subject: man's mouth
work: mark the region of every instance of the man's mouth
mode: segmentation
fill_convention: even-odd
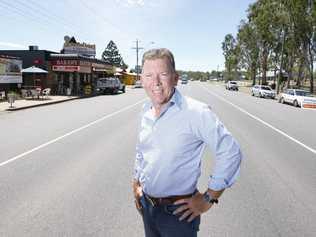
[[[162,93],[162,89],[156,89],[152,90],[153,94],[161,94]]]

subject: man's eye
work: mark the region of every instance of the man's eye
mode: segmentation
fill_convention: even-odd
[[[168,77],[169,74],[167,73],[163,73],[162,72],[161,77],[164,78]]]

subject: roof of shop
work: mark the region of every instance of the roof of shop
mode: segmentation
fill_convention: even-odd
[[[47,71],[42,69],[35,66],[32,66],[21,70],[22,73],[48,73]]]

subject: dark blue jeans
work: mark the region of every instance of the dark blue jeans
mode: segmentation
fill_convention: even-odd
[[[143,195],[140,201],[143,208],[143,218],[145,233],[145,237],[196,237],[199,230],[200,220],[200,216],[196,217],[192,222],[187,222],[186,218],[185,220],[179,221],[180,214],[176,215],[173,215],[172,212],[177,209],[180,205],[164,205],[154,206],[146,199],[144,195]]]

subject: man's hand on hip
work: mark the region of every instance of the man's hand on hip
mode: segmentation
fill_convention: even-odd
[[[136,200],[139,200],[143,194],[142,189],[142,188],[139,182],[135,180],[133,180],[133,193]]]
[[[135,203],[136,207],[140,214],[142,214],[142,206],[140,202],[140,199],[142,196],[143,195],[142,188],[139,182],[135,180],[133,180],[133,192],[135,200]]]
[[[175,202],[174,204],[176,205],[183,204],[172,213],[175,214],[182,213],[182,214],[179,219],[181,221],[189,217],[186,221],[190,222],[196,218],[198,216],[207,211],[211,208],[212,204],[207,203],[203,198],[203,194],[199,192],[198,191],[195,195],[190,198],[181,199]]]

